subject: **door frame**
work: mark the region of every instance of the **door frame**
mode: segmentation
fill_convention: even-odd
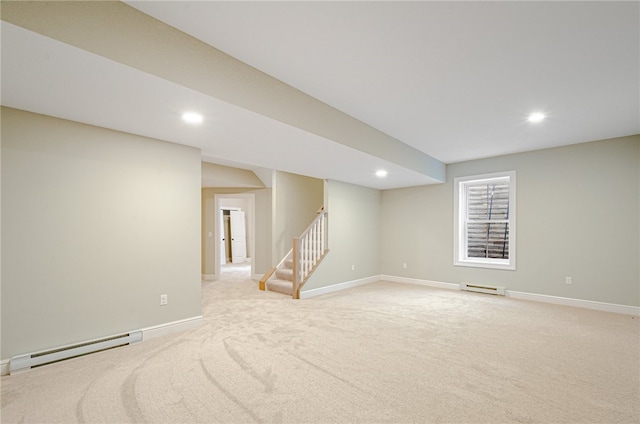
[[[214,280],[218,280],[220,276],[220,248],[221,232],[219,216],[221,209],[221,202],[223,199],[236,198],[243,198],[248,200],[248,209],[251,213],[250,221],[251,225],[251,231],[247,238],[249,243],[248,256],[251,260],[251,270],[250,279],[255,275],[255,193],[238,193],[236,194],[214,194],[214,232],[215,240],[213,252],[215,267],[215,273]]]
[[[224,225],[224,211],[239,211],[242,209],[238,207],[222,207],[222,205],[218,211],[218,216],[219,224]],[[226,245],[224,249],[220,246],[227,243],[223,243],[221,239],[225,234],[223,228],[221,228],[220,232],[219,245],[221,250],[224,250],[224,254],[226,252]],[[219,250],[219,256],[222,266],[223,262],[223,252]],[[224,264],[229,263],[226,259],[226,253],[224,257]],[[231,237],[231,230],[229,235]]]

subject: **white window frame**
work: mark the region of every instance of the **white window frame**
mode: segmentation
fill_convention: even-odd
[[[455,178],[454,183],[454,266],[460,266],[475,267],[508,270],[516,270],[516,171],[511,171],[502,172]],[[478,184],[485,184],[495,182],[503,182],[507,180],[509,184],[509,250],[508,259],[467,257],[467,250],[466,219],[467,215],[467,187]]]

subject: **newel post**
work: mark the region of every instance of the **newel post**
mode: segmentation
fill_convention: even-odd
[[[300,249],[299,251],[300,243],[300,238],[293,238],[292,261],[293,259],[292,274],[292,297],[295,299],[299,299],[299,282],[300,260]]]

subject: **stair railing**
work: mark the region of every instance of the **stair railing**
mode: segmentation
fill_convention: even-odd
[[[302,234],[301,236],[293,239],[293,286],[292,297],[299,300],[300,290],[305,283],[328,252],[328,223],[327,214],[323,206],[318,212],[317,216]]]
[[[259,290],[266,290],[267,282],[269,280],[276,275],[276,271],[282,268],[285,262],[291,258],[292,258],[293,250],[291,248],[279,263],[273,268],[268,269],[267,271],[259,281]]]

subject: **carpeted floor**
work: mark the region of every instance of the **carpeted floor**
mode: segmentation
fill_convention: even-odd
[[[203,283],[203,326],[186,333],[153,339],[134,345],[39,368],[2,379],[2,423],[390,423],[640,423],[640,320],[629,316],[516,300],[502,297],[381,282],[297,302],[277,293],[261,292],[242,267],[228,267],[223,281]]]

